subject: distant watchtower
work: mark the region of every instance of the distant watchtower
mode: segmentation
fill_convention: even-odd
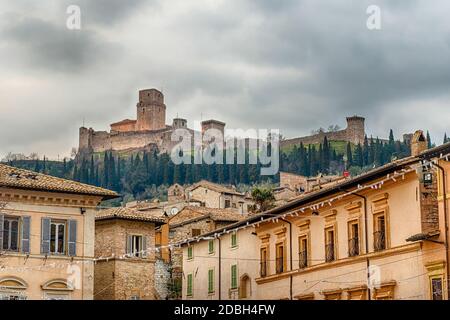
[[[364,143],[365,131],[365,118],[363,117],[358,116],[354,115],[356,116],[348,117],[346,118],[347,122],[347,126],[346,131],[347,141],[354,143],[352,144]]]
[[[139,90],[139,101],[137,104],[137,114],[136,131],[157,130],[166,128],[166,107],[164,103],[164,95],[159,91],[155,89],[148,89],[144,90]]]

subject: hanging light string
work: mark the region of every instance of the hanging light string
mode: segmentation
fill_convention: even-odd
[[[234,233],[249,227],[252,228],[258,227],[260,224],[269,222],[276,223],[282,218],[298,216],[307,210],[314,211],[318,210],[326,206],[331,206],[334,201],[342,200],[344,198],[352,195],[363,190],[372,189],[378,190],[382,188],[385,183],[390,181],[395,182],[404,180],[406,175],[420,169],[430,170],[442,159],[449,160],[450,152],[432,160],[421,160],[420,164],[416,165],[410,165],[410,169],[402,169],[388,175],[384,179],[371,184],[363,185],[358,184],[356,189],[323,201],[302,207],[292,212],[281,214],[274,217],[268,214],[265,218],[262,214],[259,221],[251,223],[248,221],[242,226],[230,229],[224,228],[223,231],[217,231],[211,236],[198,236],[170,244],[153,248],[150,247],[146,249],[120,255],[113,254],[106,256],[101,256],[93,258],[82,258],[74,261],[63,263],[53,263],[36,266],[8,266],[0,265],[0,272],[12,268],[15,270],[45,270],[49,268],[63,268],[75,264],[85,263],[86,262],[95,263],[103,261],[128,259],[135,257],[144,257],[151,252],[160,253],[164,248],[170,251],[179,249],[186,244],[197,243],[204,240],[213,240],[227,234]]]

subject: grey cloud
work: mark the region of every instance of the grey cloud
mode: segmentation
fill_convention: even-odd
[[[111,59],[118,58],[121,50],[119,45],[106,41],[97,35],[95,31],[85,30],[70,30],[66,28],[65,24],[59,25],[36,18],[31,17],[29,18],[20,18],[0,32],[3,39],[10,43],[12,55],[15,49],[19,56],[14,58],[21,59],[26,65],[39,70],[44,70],[64,72],[82,72],[85,68],[95,66],[97,67]]]

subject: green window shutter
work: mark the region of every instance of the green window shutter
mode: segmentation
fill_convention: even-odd
[[[193,276],[192,274],[188,274],[187,279],[187,295],[190,296],[192,295],[193,283]]]
[[[215,270],[211,269],[209,270],[208,271],[208,293],[213,293],[214,291],[214,271]]]
[[[25,217],[22,217],[22,226],[21,245],[21,251],[24,253],[30,253],[30,223],[31,217],[27,216],[23,216]]]
[[[235,232],[231,234],[231,245],[232,247],[236,247],[237,245],[237,233]]]
[[[213,253],[214,251],[214,240],[210,240],[209,243],[209,253]]]
[[[231,268],[231,289],[236,289],[237,287],[237,265],[232,265]]]
[[[193,247],[188,247],[187,251],[188,249],[188,259],[192,259],[193,257]]]

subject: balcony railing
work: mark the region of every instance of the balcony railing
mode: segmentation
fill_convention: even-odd
[[[358,237],[354,237],[356,238],[349,239],[348,245],[349,255],[351,257],[356,256],[360,254],[359,247],[359,239]]]
[[[308,264],[307,261],[308,257],[307,252],[306,250],[299,252],[299,268],[301,269],[306,268]]]
[[[374,232],[374,250],[376,251],[380,251],[386,249],[386,244],[385,231],[383,230],[378,231]]]
[[[325,246],[325,258],[326,262],[334,261],[335,259],[335,248],[334,243],[330,243],[326,245]]]
[[[267,261],[261,261],[260,264],[260,276],[263,277],[267,276]]]
[[[277,257],[276,260],[276,273],[283,273],[284,271],[284,259],[281,255],[281,257]]]

